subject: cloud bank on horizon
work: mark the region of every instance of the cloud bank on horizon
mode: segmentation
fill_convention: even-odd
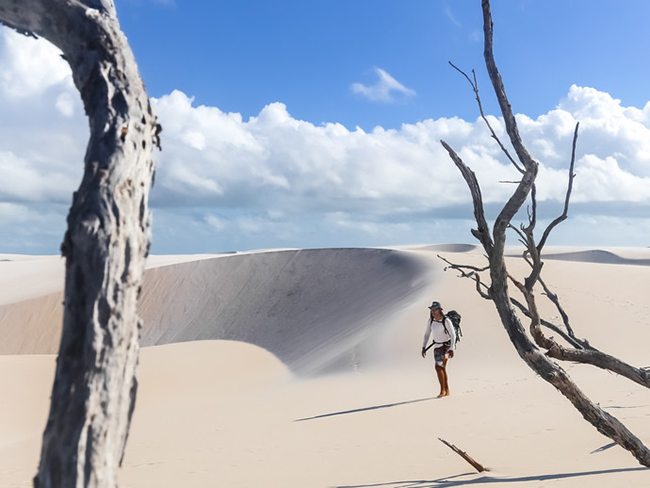
[[[192,97],[179,89],[154,99],[154,108],[163,127],[162,152],[157,154],[157,176],[150,202],[154,213],[154,253],[214,252],[279,247],[372,246],[443,242],[473,242],[471,201],[465,183],[439,142],[445,139],[477,174],[489,209],[494,211],[506,200],[519,173],[506,161],[481,119],[431,118],[392,129],[350,129],[335,121],[318,124],[294,118],[286,105],[273,101],[249,119],[213,106],[197,105]],[[65,216],[83,170],[83,157],[88,135],[87,122],[67,65],[53,46],[0,29],[0,99],[3,109],[0,115],[0,232],[3,236],[0,252],[57,254],[65,227]],[[555,108],[535,118],[517,114],[521,135],[540,165],[538,188],[541,216],[548,221],[559,214],[565,195],[573,132],[577,121],[580,126],[570,220],[559,227],[551,244],[648,245],[650,223],[650,102],[643,107],[626,107],[610,94],[585,86],[571,86]],[[391,103],[418,96],[382,68],[375,68],[375,84],[354,83],[349,89],[373,102]],[[489,117],[500,138],[507,140],[500,117]]]

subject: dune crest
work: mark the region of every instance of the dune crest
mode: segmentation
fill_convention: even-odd
[[[142,346],[188,341],[225,339],[251,343],[270,351],[295,372],[308,374],[338,363],[353,366],[354,348],[373,327],[381,326],[418,296],[431,281],[430,265],[420,257],[404,252],[380,249],[323,249],[319,250],[291,250],[231,256],[152,269],[145,274],[140,311],[145,323],[142,333]]]
[[[382,326],[396,316],[432,282],[430,262],[412,253],[383,249],[321,249],[317,250],[289,250],[215,256],[192,256],[187,262],[169,258],[156,259],[146,271],[138,310],[144,322],[141,338],[142,347],[200,340],[225,340],[246,342],[270,351],[295,372],[306,374],[330,367],[354,367],[354,349],[373,328]],[[61,329],[63,293],[58,291],[42,296],[0,306],[0,354],[52,354],[57,352]]]
[[[650,266],[650,258],[627,258],[610,251],[600,250],[586,250],[581,251],[558,253],[547,253],[543,255],[543,259],[561,260],[568,261],[592,263],[609,264],[634,265]]]
[[[418,247],[413,248],[414,250],[423,251],[448,252],[451,253],[465,253],[473,251],[479,247],[477,245],[467,244],[435,244],[433,245],[429,245]]]

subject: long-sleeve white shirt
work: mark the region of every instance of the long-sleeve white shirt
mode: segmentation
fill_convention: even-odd
[[[444,323],[436,321],[431,318],[429,318],[425,331],[423,342],[423,348],[426,348],[431,337],[436,344],[434,348],[438,347],[444,343],[449,341],[450,343],[449,350],[455,350],[456,335],[454,327],[450,319],[446,317],[444,319]]]

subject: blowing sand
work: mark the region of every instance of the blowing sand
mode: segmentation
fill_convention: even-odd
[[[295,250],[214,256],[156,257],[149,263],[140,310],[146,321],[139,372],[140,389],[119,485],[125,487],[258,487],[415,488],[469,486],[650,487],[650,471],[588,425],[565,399],[528,369],[516,354],[491,305],[477,296],[472,283],[446,271],[438,253],[455,262],[480,264],[482,254],[472,246],[445,245],[396,250],[364,249]],[[41,437],[48,409],[61,317],[63,263],[57,258],[0,255],[0,353],[0,487],[30,486],[38,462]],[[649,249],[557,249],[545,264],[545,280],[561,298],[576,332],[598,347],[638,366],[650,366]],[[650,445],[650,391],[619,377],[588,367],[564,364],[585,391]],[[429,304],[433,298],[462,313],[464,335],[449,366],[451,397],[440,399],[431,360],[419,356]],[[449,440],[491,470],[480,474],[437,439]],[[514,273],[526,266],[514,257],[507,259]],[[543,308],[552,319],[558,314],[544,303]]]

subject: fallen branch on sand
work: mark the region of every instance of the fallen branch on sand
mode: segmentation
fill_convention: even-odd
[[[483,466],[472,458],[465,452],[460,449],[454,445],[441,438],[439,440],[446,445],[451,449],[458,454],[466,461],[471,465],[480,473],[485,471],[489,471],[489,469]]]

